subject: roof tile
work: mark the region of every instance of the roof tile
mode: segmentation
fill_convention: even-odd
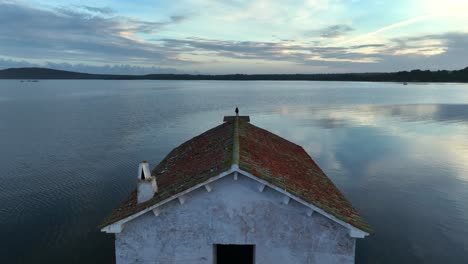
[[[371,231],[370,226],[361,218],[357,212],[333,183],[305,151],[302,147],[284,139],[266,130],[257,127],[247,122],[239,121],[239,136],[240,162],[239,167],[243,170],[249,172],[255,176],[268,182],[302,199],[307,202],[316,206],[339,219],[365,231]]]
[[[339,219],[367,232],[371,231],[370,226],[365,222],[332,182],[306,152],[303,148],[272,133],[248,123],[247,119],[238,118],[230,120],[184,143],[170,152],[152,171],[152,175],[156,176],[159,190],[153,198],[138,205],[135,191],[105,220],[101,227],[109,225],[145,209],[174,195],[184,191],[217,175],[229,169],[234,161],[241,169],[282,189],[309,203],[318,207]],[[237,151],[233,156],[233,149]]]

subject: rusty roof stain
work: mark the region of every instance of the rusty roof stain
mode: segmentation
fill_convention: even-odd
[[[104,227],[141,211],[207,180],[230,169],[232,164],[238,164],[239,168],[286,191],[291,194],[321,209],[327,213],[357,228],[370,233],[372,228],[367,224],[333,183],[306,152],[303,148],[266,130],[257,127],[251,124],[245,119],[233,119],[229,118],[228,121],[184,143],[173,150],[153,169],[152,174],[156,176],[159,190],[152,199],[140,204],[137,203],[136,190],[132,192],[128,198],[99,226]]]

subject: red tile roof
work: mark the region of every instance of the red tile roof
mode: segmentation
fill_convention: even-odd
[[[186,190],[215,176],[231,168],[233,140],[233,123],[224,123],[184,143],[171,151],[152,171],[152,175],[156,176],[158,187],[158,191],[152,199],[140,204],[137,203],[137,199],[136,190],[132,192],[128,198],[116,209],[112,213],[100,226],[103,227],[118,221],[141,211],[176,194]]]
[[[143,210],[174,195],[184,191],[217,175],[229,169],[233,163],[239,164],[239,168],[286,191],[291,194],[319,208],[341,220],[367,232],[371,231],[370,227],[362,218],[331,181],[304,150],[303,148],[261,128],[255,126],[242,119],[235,120],[228,118],[228,122],[214,128],[184,143],[170,152],[151,173],[156,176],[159,190],[151,200],[137,205],[136,192],[135,190],[110,216],[100,227],[109,225]]]
[[[239,122],[239,138],[240,160],[239,165],[240,169],[249,172],[255,176],[268,182],[309,203],[314,205],[339,219],[365,231],[371,231],[370,227],[359,215],[349,202],[306,152],[303,148],[268,131],[257,127],[246,122]]]

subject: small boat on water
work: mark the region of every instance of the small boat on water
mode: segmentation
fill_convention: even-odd
[[[403,85],[408,85],[408,83],[406,82],[404,82]]]

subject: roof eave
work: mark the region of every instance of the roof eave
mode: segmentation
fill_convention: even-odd
[[[123,232],[124,224],[165,204],[197,189],[205,186],[210,183],[236,172],[241,174],[264,185],[281,193],[307,207],[313,211],[319,213],[329,219],[348,229],[350,237],[357,238],[363,238],[369,235],[369,233],[361,229],[339,219],[316,206],[284,190],[243,170],[236,164],[232,164],[232,166],[227,170],[215,176],[184,191],[174,195],[168,198],[131,215],[119,220],[101,227],[101,232],[112,233],[118,233]]]

